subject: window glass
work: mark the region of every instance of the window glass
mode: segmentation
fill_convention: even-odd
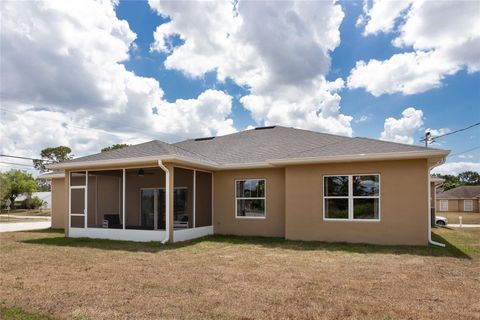
[[[353,176],[353,196],[379,196],[379,175],[362,175],[360,176]]]
[[[464,211],[473,211],[473,200],[464,200]]]
[[[265,200],[263,199],[238,199],[237,202],[237,216],[242,217],[264,217],[265,215]]]
[[[353,200],[354,209],[353,214],[354,219],[379,219],[379,200],[376,198],[357,198]]]
[[[265,217],[265,179],[247,179],[243,180],[236,181],[236,213],[235,213],[237,217]]]
[[[326,196],[348,196],[348,176],[332,176],[330,177],[325,177],[324,182],[325,197]]]
[[[256,180],[252,179],[248,180],[236,181],[236,193],[237,197],[242,198],[249,198],[264,197],[265,195],[265,180]]]
[[[380,217],[380,210],[379,206],[380,200],[380,176],[378,174],[354,175],[330,176],[324,176],[324,219],[367,220],[378,220]]]
[[[325,216],[326,218],[335,219],[348,219],[348,198],[328,198],[330,199],[325,199]]]

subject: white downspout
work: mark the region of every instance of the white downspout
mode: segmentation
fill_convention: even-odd
[[[166,210],[165,215],[165,230],[166,232],[165,239],[160,242],[163,244],[168,243],[169,239],[169,230],[170,212],[170,208],[169,204],[170,200],[170,187],[169,170],[163,164],[161,160],[158,160],[158,165],[165,173],[165,198],[166,196],[165,203]]]
[[[437,165],[433,165],[435,166],[429,167],[427,174],[428,172],[428,240],[429,244],[436,245],[434,246],[446,247],[446,245],[432,240],[431,233],[431,201],[434,199],[431,199],[431,183],[430,178],[431,180],[430,171],[431,169]],[[443,160],[442,163],[444,162]]]

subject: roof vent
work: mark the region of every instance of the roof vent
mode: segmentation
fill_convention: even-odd
[[[216,137],[205,137],[201,138],[197,138],[193,140],[195,141],[202,141],[211,140],[215,138]]]
[[[261,130],[272,129],[276,127],[274,126],[265,126],[263,127],[256,127],[255,130]]]

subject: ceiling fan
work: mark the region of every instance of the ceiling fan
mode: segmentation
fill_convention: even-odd
[[[140,168],[137,173],[137,175],[141,177],[141,176],[148,175],[152,175],[155,173],[151,172],[145,172],[143,168]]]

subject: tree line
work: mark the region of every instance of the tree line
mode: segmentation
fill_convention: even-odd
[[[455,175],[451,175],[433,174],[434,177],[444,179],[445,181],[439,188],[444,191],[446,191],[460,186],[469,185],[480,185],[480,176],[479,172],[471,171],[466,171]]]

